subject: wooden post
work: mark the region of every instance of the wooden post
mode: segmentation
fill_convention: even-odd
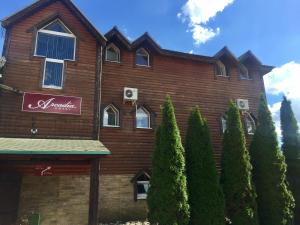
[[[91,160],[90,184],[90,188],[89,203],[89,214],[88,225],[98,225],[98,207],[99,189],[99,178],[100,172],[99,174],[100,166],[100,159],[98,158]]]

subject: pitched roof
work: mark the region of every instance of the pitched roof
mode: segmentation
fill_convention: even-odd
[[[247,52],[243,54],[238,58],[241,63],[242,61],[242,63],[246,61],[247,59],[251,59],[256,63],[254,64],[261,65],[262,65],[261,61],[249,50]]]
[[[59,1],[66,5],[77,17],[87,28],[90,32],[99,42],[104,44],[106,43],[106,39],[92,24],[74,4],[71,0],[39,0],[10,16],[4,19],[1,24],[3,28],[8,28],[16,23],[20,21],[25,17],[31,15],[35,12],[57,1]]]
[[[130,49],[131,47],[131,43],[122,33],[117,27],[118,26],[114,26],[111,30],[106,33],[105,36],[107,39],[108,40],[112,38],[112,37],[116,37],[127,49]]]
[[[231,61],[243,71],[247,71],[247,69],[235,56],[228,48],[226,45],[225,47],[223,47],[220,51],[216,53],[214,57],[218,59],[219,59],[224,56],[228,57]]]

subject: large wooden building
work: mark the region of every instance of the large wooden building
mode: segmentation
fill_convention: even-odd
[[[39,220],[44,225],[69,225],[96,224],[98,220],[105,221],[137,219],[145,218],[147,213],[146,197],[151,173],[151,156],[153,151],[155,127],[161,121],[161,106],[168,93],[173,99],[177,121],[182,135],[184,137],[187,124],[187,118],[192,107],[198,105],[209,123],[216,159],[218,166],[220,161],[222,132],[226,127],[226,119],[224,115],[230,100],[238,101],[245,124],[245,129],[249,142],[254,131],[259,97],[264,91],[263,75],[269,72],[273,67],[264,65],[249,51],[237,58],[225,47],[213,56],[202,56],[163,49],[146,33],[131,43],[116,27],[103,36],[96,29],[70,0],[40,0],[3,20],[2,26],[6,31],[3,54],[7,61],[0,79],[0,225],[25,224],[30,220]]]

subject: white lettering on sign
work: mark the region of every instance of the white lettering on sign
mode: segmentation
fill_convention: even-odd
[[[55,98],[51,98],[47,100],[40,100],[36,102],[38,103],[34,106],[31,104],[28,105],[28,108],[31,109],[45,109],[54,108],[63,110],[67,110],[76,109],[77,107],[70,101],[66,103],[62,104],[63,103],[57,104],[54,102]]]

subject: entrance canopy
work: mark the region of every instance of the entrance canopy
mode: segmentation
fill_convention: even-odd
[[[0,155],[106,155],[111,154],[109,150],[98,140],[71,140],[49,139],[9,138],[0,138]]]

